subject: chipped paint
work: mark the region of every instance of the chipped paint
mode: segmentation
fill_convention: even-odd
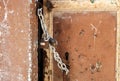
[[[116,16],[112,16],[114,15],[110,13],[112,12],[90,12],[88,10],[87,14],[85,14],[81,12],[76,13],[67,12],[63,14],[64,13],[61,13],[63,17],[59,17],[58,12],[54,13],[55,15],[55,16],[53,16],[53,25],[54,30],[53,32],[54,37],[58,42],[59,43],[57,47],[59,52],[64,59],[65,55],[65,53],[67,50],[70,54],[69,65],[70,63],[70,72],[68,76],[70,76],[70,80],[73,81],[75,81],[77,77],[78,80],[88,81],[91,80],[91,76],[88,76],[94,74],[94,78],[92,79],[98,78],[98,80],[104,80],[115,81],[114,66],[112,66],[116,63],[114,62],[115,58],[115,35],[116,32],[113,30],[116,25]],[[62,79],[63,77],[60,72],[57,68],[55,62],[54,65],[53,65],[56,70],[53,74],[58,74],[55,76],[52,77],[54,77],[54,81],[58,81],[58,79],[56,76],[61,76],[60,78]],[[99,69],[98,66],[97,62],[101,62],[102,66],[102,69],[100,65]],[[74,22],[70,23],[71,22],[69,18],[70,15],[73,21]],[[85,32],[84,33],[83,35],[80,35],[81,30]],[[108,69],[110,74],[107,74],[107,71]],[[108,22],[109,18],[111,21],[111,23]],[[110,66],[109,69],[107,68],[108,64]],[[106,78],[102,77],[106,74]],[[82,55],[84,55],[87,57],[82,57]],[[112,13],[116,14],[116,12],[114,12]],[[60,32],[56,34],[55,32]],[[98,75],[101,77],[100,79],[98,76]],[[56,13],[58,15],[56,16]],[[58,22],[56,23],[54,23],[54,22]],[[109,53],[109,54],[107,53],[108,51]],[[111,60],[111,62],[108,61]],[[65,80],[67,80],[66,78]],[[68,39],[69,38],[71,39]],[[109,56],[110,55],[112,56]],[[105,58],[102,58],[103,57]],[[110,58],[107,58],[108,57]],[[89,69],[90,68],[92,69]],[[82,77],[79,77],[80,76]]]
[[[17,2],[13,0],[13,2],[14,2],[18,3],[14,5],[11,5],[12,1],[10,0],[1,0],[0,3],[2,3],[3,5],[0,4],[0,8],[3,9],[3,12],[1,13],[3,17],[1,18],[0,25],[0,81],[32,81],[32,34],[30,19],[30,5],[27,0],[20,1]],[[32,0],[28,0],[31,2],[32,2]],[[23,2],[24,1],[25,4],[22,4]],[[23,8],[23,5],[24,5],[25,8]],[[22,7],[20,7],[21,5]]]
[[[94,42],[94,49],[95,49],[96,37],[97,37],[98,29],[97,27],[92,24],[89,25],[93,28],[91,28],[92,30],[93,32],[94,30],[94,36],[93,34]]]
[[[2,2],[4,5],[4,9],[5,13],[4,11],[4,17],[2,21],[0,23],[0,30],[2,30],[6,31],[6,34],[8,32],[9,28],[8,23],[7,25],[8,21],[7,23],[8,13],[9,12],[7,6],[7,5],[9,1],[10,0],[7,0],[5,3],[5,0],[2,0]]]
[[[28,75],[28,81],[32,81],[31,77],[32,71],[32,47],[31,49],[32,45],[31,46],[32,42],[31,33],[29,35],[28,46],[29,44],[28,49],[28,58],[29,62]],[[31,28],[29,28],[29,32],[31,32]]]
[[[32,3],[32,0],[27,0],[31,3]]]
[[[11,67],[12,66],[11,61],[11,60],[8,53],[5,51],[7,50],[6,47],[7,45],[6,44],[7,40],[4,39],[9,35],[9,30],[10,26],[8,25],[8,21],[7,20],[9,12],[7,7],[9,0],[5,1],[7,0],[2,0],[1,2],[3,3],[4,7],[4,15],[3,19],[0,23],[0,35],[1,41],[0,42],[1,46],[0,44],[1,49],[0,50],[1,50],[0,55],[0,64],[2,64],[2,66],[0,66],[0,81],[4,81],[2,80],[6,81],[10,80],[12,76],[11,75],[9,67]]]
[[[28,51],[27,49],[28,55],[28,63],[29,61],[28,70],[28,81],[32,81],[32,34],[31,25],[29,21],[29,25],[28,30],[29,31],[28,36],[29,40],[28,38]],[[30,15],[31,12],[29,8],[28,11],[29,13],[27,15],[30,19],[31,13]],[[28,0],[30,1],[31,4],[32,2],[32,0]]]
[[[110,11],[117,12],[117,24],[117,28],[113,27],[115,29],[111,31],[115,31],[113,33],[117,31],[117,44],[116,63],[116,67],[114,69],[116,68],[116,71],[113,73],[116,73],[117,77],[116,75],[116,81],[120,81],[119,74],[120,76],[119,68],[120,70],[119,57],[120,59],[119,55],[120,53],[119,49],[120,45],[119,43],[120,35],[119,36],[120,29],[119,31],[120,25],[120,4],[119,6],[120,0],[93,0],[95,1],[94,3],[90,3],[90,0],[83,0],[85,1],[81,0],[51,0],[55,6],[55,8],[54,8],[52,13],[46,15],[47,11],[45,14],[45,15],[47,22],[48,26],[50,24],[49,28],[48,29],[51,33],[52,35],[53,33],[53,31],[51,31],[53,28],[54,24],[59,24],[56,26],[55,27],[59,28],[58,31],[61,31],[63,30],[59,27],[57,26],[61,26],[61,25],[60,21],[55,20],[53,23],[53,16],[59,18],[57,19],[61,19],[61,17],[65,15],[63,15],[64,11],[66,13],[77,12],[75,11],[82,13],[80,12],[87,14],[85,13],[89,13],[84,11],[89,11],[93,12],[96,11],[94,12],[98,11],[96,12],[103,11]],[[93,39],[93,33],[94,34],[95,32],[95,28],[94,30],[90,30],[92,29],[90,24],[96,25],[94,26],[97,27],[97,23],[98,25],[99,21],[97,21],[98,23],[90,22],[88,26],[87,26],[91,32],[92,35],[91,36],[90,35],[91,39]],[[56,81],[63,81],[59,78],[63,75],[60,74],[60,70],[57,74],[56,72],[55,74],[55,78],[59,77]],[[99,39],[99,35],[99,34],[103,33],[100,30],[102,26],[103,26],[102,24],[105,22],[102,22],[101,26],[100,24],[101,27],[98,27],[98,32],[97,30],[98,36]],[[94,47],[91,45],[89,45],[90,50],[92,48]],[[65,50],[62,45],[59,45],[63,47],[59,49],[61,50],[62,48],[64,49],[63,52]],[[73,75],[70,75],[66,77],[69,77],[70,76],[70,80],[72,76]],[[78,78],[75,77],[76,78],[71,80],[73,81],[74,81]],[[51,54],[47,55],[51,58],[53,57],[49,55]],[[86,32],[89,32],[85,30],[85,33],[83,34],[86,34]],[[92,78],[91,78],[91,80],[97,80]],[[105,32],[108,30],[102,30]],[[96,55],[99,55],[97,51]],[[74,72],[75,74],[74,75],[77,75],[75,71]],[[62,44],[65,42],[63,41],[61,44]],[[104,45],[100,48],[102,49]],[[64,36],[63,34],[61,38]],[[115,40],[113,39],[115,38],[111,39],[111,40]],[[51,65],[53,64],[55,63],[51,63]],[[83,48],[81,51],[84,50]],[[105,17],[104,15],[103,19]],[[65,36],[67,34],[66,32]],[[96,40],[99,40],[97,38]],[[73,43],[73,41],[70,42]],[[66,46],[65,43],[64,46]],[[81,47],[81,45],[78,46]],[[71,56],[73,54],[72,52]],[[101,59],[103,57],[102,55]],[[53,78],[54,76],[54,75],[52,76]],[[116,14],[114,14],[115,15],[116,17]],[[64,28],[67,26],[63,27]],[[57,34],[58,37],[58,32]],[[91,41],[93,42],[94,40]],[[95,42],[97,43],[98,41]],[[76,45],[79,43],[75,44]],[[68,47],[69,49],[69,44]],[[71,66],[74,67],[76,66]],[[103,68],[105,67],[104,65]],[[55,69],[57,68],[52,68]],[[80,17],[79,19],[81,19]],[[62,23],[64,23],[63,21]],[[81,26],[80,24],[79,26]],[[73,60],[75,60],[74,58]],[[111,67],[113,67],[112,65]],[[87,76],[86,78],[88,78]],[[113,81],[112,79],[111,81]],[[58,14],[55,14],[56,13]],[[51,20],[48,20],[49,19]],[[73,21],[74,23],[74,20]],[[62,32],[59,32],[60,33]],[[71,36],[71,33],[70,34]],[[101,41],[102,43],[102,40]],[[67,50],[67,47],[66,48]],[[62,57],[62,54],[61,55]],[[63,57],[64,59],[64,56]]]

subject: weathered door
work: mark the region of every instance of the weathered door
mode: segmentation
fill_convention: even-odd
[[[37,67],[38,64],[37,59],[37,47],[38,47],[37,43],[38,39],[37,34],[38,29],[37,28],[37,19],[35,13],[36,8],[35,6],[35,2],[31,0],[0,0],[0,81],[36,81],[38,80]]]
[[[59,52],[60,56],[69,69],[69,74],[67,75],[58,68],[57,63],[54,59],[52,54],[50,53],[48,54],[50,59],[49,62],[50,67],[48,69],[52,72],[48,73],[48,77],[46,75],[45,77],[45,81],[96,81],[120,81],[118,77],[119,77],[119,37],[119,25],[120,21],[119,20],[120,16],[119,11],[119,1],[117,0],[83,0],[51,0],[55,8],[50,12],[48,13],[44,7],[45,17],[49,32],[58,42],[57,51]],[[46,4],[46,0],[44,3]],[[51,77],[51,78],[47,78],[49,77]]]
[[[61,55],[62,59],[69,65],[70,71],[70,72],[66,81],[108,81],[115,81],[115,64],[116,42],[116,13],[114,12],[87,12],[75,13],[77,12],[71,13],[67,13],[67,12],[61,14],[61,13],[59,12],[54,14],[54,26],[53,24],[54,30],[54,36],[58,41],[59,45],[57,47],[58,50]],[[59,70],[54,72],[55,74],[60,73]],[[54,68],[58,68],[56,66],[56,63],[54,63]],[[60,13],[61,15],[62,16],[58,16],[59,13]],[[56,81],[56,76],[54,77],[55,81]],[[58,79],[57,81],[60,79],[58,77]],[[111,20],[111,22],[108,21]]]

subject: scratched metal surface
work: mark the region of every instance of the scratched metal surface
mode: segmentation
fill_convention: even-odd
[[[35,53],[36,48],[36,44],[35,40],[37,36],[36,34],[38,34],[34,31],[36,31],[38,30],[31,27],[35,26],[35,23],[31,22],[36,20],[35,19],[34,17],[31,17],[32,12],[31,13],[30,8],[32,9],[34,7],[30,7],[30,6],[31,2],[31,0],[17,0],[19,1],[13,0],[0,0],[0,81],[30,81],[32,80],[32,76],[36,76],[34,77],[34,81],[37,77],[35,73],[37,69],[37,66],[34,66],[32,63],[33,60],[38,60],[36,59],[31,60],[33,59],[31,58],[36,58],[36,56],[34,56],[32,57],[32,53],[35,54],[34,51]],[[34,71],[34,75],[32,75],[32,64],[33,66],[34,68],[33,73]],[[34,38],[31,37],[33,31],[34,32],[36,33],[33,34]],[[32,19],[32,21],[29,20]],[[38,62],[36,61],[35,61],[36,63]]]
[[[70,70],[70,71],[69,75],[65,76],[58,68],[56,64],[56,62],[54,62],[54,70],[53,74],[54,81],[115,81],[115,71],[116,43],[116,28],[117,24],[116,12],[83,12],[79,13],[75,12],[71,13],[67,12],[55,12],[53,16],[53,23],[54,37],[58,40],[58,44],[57,49],[64,62],[69,66]]]

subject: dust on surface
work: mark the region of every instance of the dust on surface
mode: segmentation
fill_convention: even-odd
[[[68,76],[70,81],[115,81],[115,67],[116,47],[116,27],[117,23],[116,18],[116,12],[99,12],[95,11],[97,12],[92,12],[80,13],[76,12],[72,13],[66,12],[58,12],[54,13],[54,17],[53,21],[54,27],[53,25],[54,33],[54,38],[56,38],[58,42],[58,44],[57,49],[64,62],[70,66],[70,72]],[[55,61],[54,64],[54,72],[55,76],[54,77],[54,81],[57,81],[58,78],[56,77],[63,78],[62,76],[63,76],[61,72],[56,65]],[[67,59],[69,58],[69,61],[66,61],[65,53],[68,52],[69,52],[69,57],[67,57]],[[64,81],[68,81],[66,78]],[[61,79],[58,81],[62,81]]]

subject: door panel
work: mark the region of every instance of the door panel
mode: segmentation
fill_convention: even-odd
[[[60,54],[60,55],[63,60],[67,65],[70,70],[69,75],[68,73],[67,77],[64,77],[65,75],[61,73],[61,71],[57,66],[56,62],[54,62],[53,67],[54,73],[53,74],[54,80],[52,81],[115,81],[115,73],[116,45],[116,32],[117,18],[116,12],[110,12],[104,11],[99,12],[97,11],[89,12],[91,11],[79,12],[72,12],[72,13],[68,11],[69,12],[55,12],[53,15],[53,30],[54,34],[53,35],[56,40],[57,38],[58,43],[57,50]]]
[[[119,9],[120,1],[118,0],[67,0],[50,0],[54,7],[51,12],[46,11],[49,8],[44,7],[44,11],[45,21],[47,25],[47,28],[51,36],[52,35],[58,41],[58,45],[56,48],[61,57],[63,62],[66,64],[70,71],[68,75],[67,75],[58,68],[57,63],[54,59],[53,55],[50,54],[53,54],[49,51],[47,52],[48,56],[49,64],[49,68],[45,69],[45,72],[48,72],[47,76],[44,78],[49,80],[47,81],[120,81],[120,71],[119,73],[120,67],[120,49],[120,19],[120,7]],[[44,5],[48,2],[45,0]],[[50,79],[47,78],[50,77]]]

